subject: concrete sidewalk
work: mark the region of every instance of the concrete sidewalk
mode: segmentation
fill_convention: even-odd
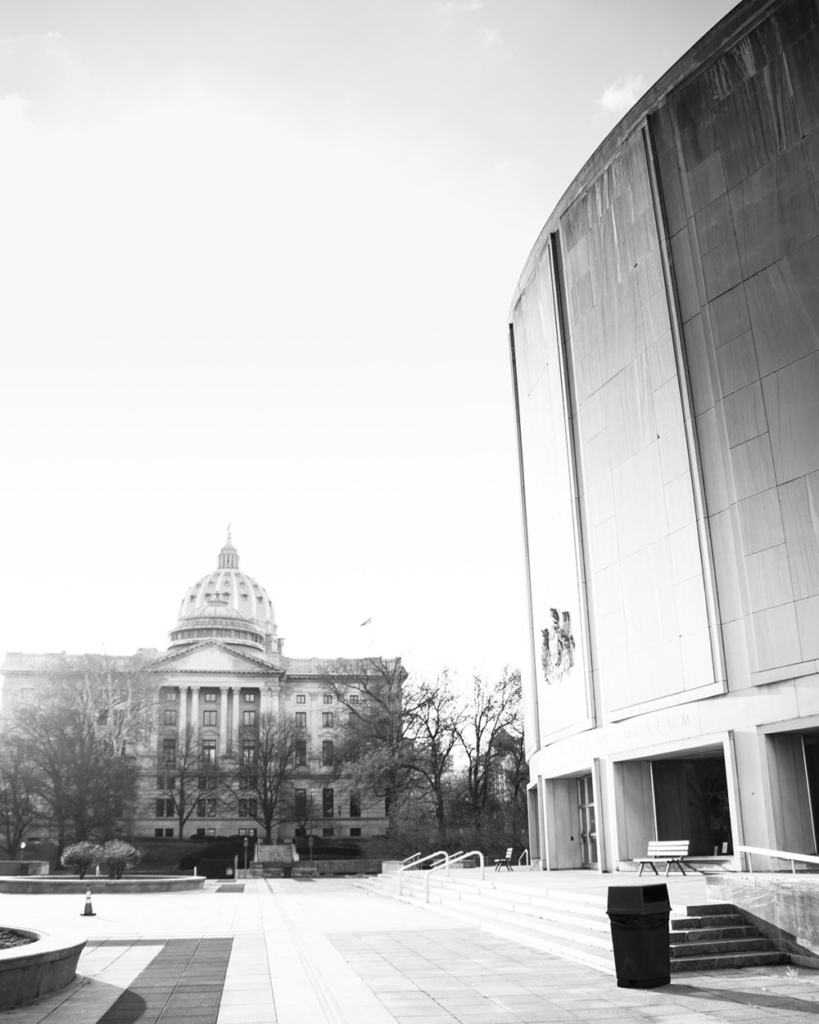
[[[57,996],[0,1015],[0,1022],[63,1024],[135,1024],[382,1024],[537,1024],[541,1022],[642,1021],[673,1017],[675,1024],[710,1024],[740,1020],[814,1020],[819,1012],[819,973],[784,967],[690,975],[654,991],[618,989],[612,976],[526,948],[472,928],[459,927],[435,911],[368,894],[346,879],[249,881],[241,891],[209,881],[203,893],[94,897],[95,917],[80,917],[85,899],[65,896],[0,896],[0,922],[87,935],[89,942],[80,963],[81,979]],[[543,884],[544,888],[587,887],[602,894],[609,884],[621,884],[618,876],[562,878],[520,871],[491,879],[499,885]]]

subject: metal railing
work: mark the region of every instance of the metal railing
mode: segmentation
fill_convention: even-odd
[[[421,864],[435,857],[443,857],[445,862],[448,858],[447,851],[439,850],[418,859],[399,868],[398,873],[399,882],[398,895],[403,895],[403,873],[408,870],[412,870],[416,868]]]
[[[463,860],[467,858],[476,856],[479,858],[481,873],[481,881],[485,881],[485,859],[483,853],[477,849],[472,851],[459,853],[447,858],[445,862],[437,865],[430,869],[425,878],[425,903],[429,903],[429,891],[431,876],[434,871],[445,869],[447,877],[449,877],[449,870],[452,864]]]
[[[525,862],[527,866],[530,866],[530,859],[528,847],[522,851],[522,852],[517,862],[519,866],[523,864],[525,857]]]
[[[753,855],[766,856],[775,860],[790,861],[792,873],[796,873],[796,862],[802,862],[819,866],[819,856],[775,850],[739,845],[734,848],[736,852],[745,854],[749,873],[753,873]]]
[[[410,866],[410,862],[412,862],[417,858],[421,858],[421,852],[419,851],[403,859],[401,863],[406,866]]]

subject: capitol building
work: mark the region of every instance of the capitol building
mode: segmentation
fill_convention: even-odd
[[[293,754],[272,837],[283,841],[307,832],[327,838],[364,838],[384,834],[387,823],[383,799],[353,790],[339,769],[334,748],[350,705],[359,701],[357,675],[365,661],[286,657],[278,633],[272,600],[262,585],[240,568],[240,558],[229,534],[214,567],[186,590],[166,650],[140,650],[152,691],[155,724],[139,755],[142,768],[135,807],[124,809],[123,832],[135,838],[187,838],[193,836],[264,835],[263,818],[252,790],[243,794],[218,773],[240,765],[256,745],[260,723],[284,722]],[[3,666],[5,707],[36,699],[38,686],[47,685],[49,668],[62,656],[10,653]],[[188,819],[180,824],[178,798],[179,778],[194,747],[198,769],[189,768]],[[207,786],[191,795],[191,789],[202,785],[198,772],[209,769],[213,776]]]

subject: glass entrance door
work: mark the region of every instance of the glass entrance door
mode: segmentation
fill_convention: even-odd
[[[584,868],[596,868],[598,864],[596,818],[592,774],[577,778],[577,784],[579,819],[579,832],[581,847],[581,863]]]

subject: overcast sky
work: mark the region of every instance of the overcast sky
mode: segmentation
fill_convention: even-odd
[[[506,327],[514,285],[540,228],[575,174],[631,104],[734,4],[718,0],[169,0],[4,0],[0,12],[0,220],[3,585],[0,589],[0,651],[132,651],[165,645],[187,586],[215,567],[229,521],[243,569],[267,587],[288,655],[402,654],[410,668],[495,671],[525,661],[526,629],[518,483]]]

